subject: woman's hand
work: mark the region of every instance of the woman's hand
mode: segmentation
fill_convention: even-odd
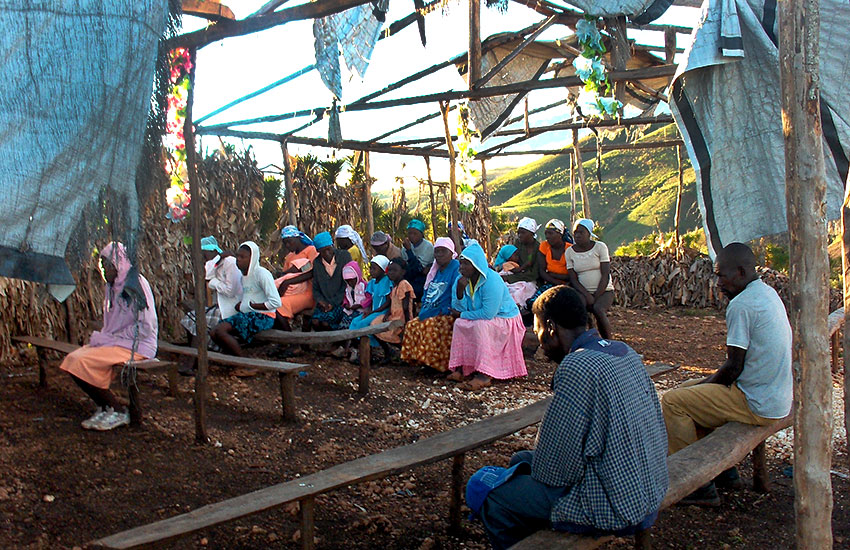
[[[405,237],[403,241],[403,247],[407,250],[411,250],[412,248],[412,244],[409,238]]]
[[[461,313],[458,311],[454,309],[450,309],[449,311],[449,315],[451,315],[453,319],[456,319],[460,317]]]
[[[462,276],[458,279],[457,288],[458,292],[463,292],[469,282],[467,278]]]
[[[584,296],[586,303],[587,306],[592,306],[595,302],[595,298],[592,294],[588,293],[585,293]]]
[[[317,307],[322,311],[324,312],[328,312],[332,309],[329,303],[323,302],[321,301],[317,303]]]
[[[235,305],[235,308],[237,312],[240,312],[241,302],[237,302]]]

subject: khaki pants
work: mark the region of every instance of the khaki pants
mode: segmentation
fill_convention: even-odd
[[[701,379],[688,381],[664,394],[661,399],[662,409],[668,436],[668,454],[672,454],[693,443],[699,439],[697,427],[711,430],[731,421],[754,425],[768,425],[776,420],[764,418],[753,413],[749,408],[744,393],[733,383],[730,387],[720,384],[697,384]]]

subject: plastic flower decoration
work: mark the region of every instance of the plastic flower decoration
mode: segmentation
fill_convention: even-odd
[[[163,144],[166,150],[165,169],[170,177],[170,188],[165,192],[168,209],[166,217],[176,223],[186,217],[191,200],[189,190],[187,161],[183,129],[185,122],[189,91],[191,84],[189,76],[192,64],[188,48],[178,48],[170,52],[170,75],[171,89],[167,100],[166,133],[163,137]]]
[[[464,212],[472,212],[474,209],[476,198],[472,189],[468,184],[464,183],[458,187],[458,209]]]
[[[586,15],[585,18],[577,22],[576,29],[577,40],[582,48],[582,53],[574,59],[573,64],[576,70],[576,74],[585,84],[585,88],[579,95],[576,105],[581,111],[581,115],[585,117],[593,117],[616,116],[622,104],[613,97],[603,97],[612,92],[612,86],[607,76],[607,72],[601,57],[606,51],[602,42],[602,37],[597,28],[597,19]]]

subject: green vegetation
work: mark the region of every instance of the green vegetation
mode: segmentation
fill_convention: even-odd
[[[604,228],[605,241],[612,250],[653,233],[673,231],[678,177],[675,148],[614,151],[603,154],[600,170],[601,186],[597,178],[595,155],[585,152],[584,168],[593,220]],[[499,177],[490,184],[492,209],[514,217],[530,216],[542,223],[553,217],[568,221],[570,217],[569,155],[546,157]],[[683,197],[680,225],[682,231],[701,226],[696,200],[694,172],[685,158]],[[672,124],[653,129],[638,141],[655,141],[674,138],[678,133]],[[581,205],[579,185],[576,180],[576,211],[580,215]],[[626,138],[622,131],[609,143],[623,142]],[[594,145],[593,136],[581,140],[583,145]]]

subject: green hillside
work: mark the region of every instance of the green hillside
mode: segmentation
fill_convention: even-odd
[[[678,178],[675,148],[630,151],[612,151],[602,155],[601,172],[601,187],[598,183],[595,156],[585,152],[584,165],[592,217],[602,228],[602,238],[613,252],[622,245],[657,231],[656,222],[665,232],[673,229]],[[568,221],[570,216],[569,155],[546,157],[515,170],[494,180],[491,185],[491,203],[496,209],[513,216],[532,216],[541,224],[553,217]],[[694,173],[686,159],[682,212],[680,227],[682,233],[700,226],[699,212],[696,202]],[[677,135],[675,128],[669,124],[646,134],[641,141],[671,139]],[[579,186],[576,182],[576,210],[581,211],[581,200]],[[593,137],[583,140],[583,144],[593,145]],[[614,141],[622,141],[625,137],[622,131]]]

